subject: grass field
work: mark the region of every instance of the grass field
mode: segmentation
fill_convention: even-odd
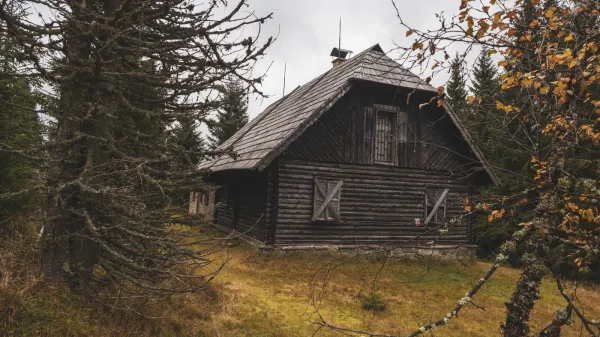
[[[20,247],[31,247],[27,251],[36,252],[35,245],[25,244],[0,248],[0,336],[137,336],[236,337],[240,336],[273,337],[295,337],[312,336],[319,327],[310,321],[317,319],[315,304],[328,323],[350,328],[402,336],[426,323],[444,317],[488,269],[490,264],[482,262],[467,263],[388,260],[384,267],[382,259],[364,257],[341,265],[329,273],[323,272],[349,258],[341,255],[317,253],[295,253],[263,255],[250,245],[237,241],[228,243],[224,250],[212,257],[219,261],[229,260],[220,274],[204,289],[196,293],[140,302],[139,310],[119,310],[69,291],[67,287],[56,287],[40,281],[36,253],[18,259],[13,253]],[[437,328],[424,336],[498,336],[504,315],[504,304],[510,297],[519,274],[518,270],[502,267],[472,300],[485,311],[470,305],[446,326]],[[534,331],[549,323],[557,310],[566,306],[552,281],[547,279],[543,284],[540,299],[535,308],[531,324]],[[600,291],[591,287],[578,289],[578,306],[592,318],[600,318]],[[374,291],[381,295],[386,310],[379,312],[363,310],[361,299]],[[580,336],[581,324],[576,322],[563,331],[562,336]],[[344,336],[340,333],[321,328],[315,336]]]
[[[208,320],[196,321],[192,319],[183,324],[192,330],[200,326],[207,336],[311,336],[319,326],[309,323],[317,318],[312,300],[316,291],[322,291],[318,305],[322,315],[329,323],[350,328],[399,335],[404,335],[426,323],[442,318],[491,266],[483,262],[462,263],[458,262],[388,261],[382,270],[382,260],[362,258],[339,266],[324,284],[325,275],[317,272],[340,262],[348,256],[312,253],[288,253],[284,255],[263,256],[249,245],[241,243],[222,253],[221,258],[230,258],[228,263],[213,285],[218,295],[213,308],[196,308],[213,313]],[[485,311],[469,305],[445,327],[435,328],[434,336],[483,336],[498,335],[504,314],[504,304],[510,297],[519,273],[518,269],[500,268],[492,278],[472,300]],[[550,322],[559,308],[566,306],[552,281],[545,280],[531,322],[532,330],[537,330]],[[579,288],[578,293],[579,305],[593,317],[600,317],[600,292],[591,288]],[[378,274],[375,289],[383,298],[387,308],[382,312],[367,311],[361,308],[361,295],[373,292],[373,277]],[[577,322],[564,330],[563,336],[580,336],[581,324]],[[316,336],[342,336],[339,332],[321,329]]]

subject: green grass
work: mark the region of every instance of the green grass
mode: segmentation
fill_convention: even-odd
[[[424,324],[444,317],[489,268],[486,262],[441,262],[388,260],[384,266],[381,258],[361,258],[343,263],[349,256],[314,252],[264,255],[245,243],[235,243],[213,257],[218,260],[230,260],[216,279],[200,292],[147,302],[139,311],[148,317],[132,312],[122,312],[96,302],[91,303],[82,296],[39,282],[39,277],[31,271],[29,278],[17,278],[0,283],[0,308],[10,308],[0,312],[0,336],[155,336],[236,337],[240,336],[273,337],[311,336],[319,327],[310,321],[319,319],[314,309],[317,304],[320,313],[329,323],[349,328],[403,336]],[[446,326],[435,329],[435,336],[498,336],[505,309],[504,303],[509,300],[519,275],[519,270],[501,267],[472,300],[479,306],[485,307],[485,311],[469,305]],[[557,309],[564,308],[565,304],[551,280],[545,280],[531,320],[532,331],[537,331],[552,320]],[[592,318],[600,318],[600,290],[589,287],[578,289],[578,305]],[[0,250],[4,268],[11,269],[9,260],[28,262],[33,266],[37,264],[35,256],[19,260],[9,254],[16,249]],[[376,304],[385,304],[385,311],[365,310],[364,305],[370,294],[378,294]],[[564,330],[562,336],[580,336],[581,324],[577,322]],[[338,332],[322,328],[316,336],[344,336]]]
[[[220,308],[204,328],[210,336],[311,336],[318,327],[310,322],[317,319],[313,302],[315,292],[322,291],[318,303],[320,312],[331,324],[374,332],[404,335],[428,322],[442,318],[486,272],[490,265],[483,262],[462,263],[458,262],[412,262],[389,260],[381,271],[381,259],[361,259],[344,264],[335,269],[328,278],[317,272],[339,263],[348,257],[316,253],[289,253],[282,255],[264,256],[245,244],[228,249],[227,253],[231,259],[215,283],[222,294]],[[435,329],[435,336],[479,336],[498,335],[504,315],[504,304],[511,296],[520,271],[502,267],[472,300],[479,306],[485,307],[485,311],[469,305],[448,326]],[[563,301],[551,280],[545,280],[541,290],[541,300],[537,303],[531,322],[533,331],[551,322],[557,309],[565,307]],[[590,288],[578,290],[581,306],[593,317],[600,317],[600,292]],[[363,298],[373,292],[379,294],[386,307],[382,312],[363,310]],[[577,323],[565,329],[562,336],[579,336],[581,325]],[[343,336],[335,331],[323,329],[316,336]],[[377,274],[377,282],[373,282]]]

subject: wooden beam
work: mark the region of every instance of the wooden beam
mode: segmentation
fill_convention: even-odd
[[[445,199],[447,194],[450,191],[448,190],[450,189],[446,188],[434,206],[434,207],[427,218],[424,223],[424,225],[428,225],[428,224],[436,213],[437,210]]]

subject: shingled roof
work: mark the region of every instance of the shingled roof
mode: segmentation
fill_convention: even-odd
[[[200,162],[199,169],[208,169],[214,172],[226,170],[263,170],[275,158],[294,140],[336,102],[340,98],[346,94],[352,85],[352,80],[361,80],[425,91],[436,92],[435,88],[407,70],[385,54],[378,44],[367,49],[340,65],[335,67],[304,85],[299,87],[271,105],[220,146],[218,150],[232,149],[236,154],[236,158],[224,155],[212,160]],[[489,168],[481,152],[476,147],[462,125],[449,106],[445,105],[445,109],[495,183],[500,182]]]

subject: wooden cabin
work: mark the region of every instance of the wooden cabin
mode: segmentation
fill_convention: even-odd
[[[216,192],[215,223],[237,231],[269,245],[361,245],[394,243],[414,238],[421,242],[438,238],[439,232],[428,229],[463,214],[463,199],[472,193],[475,185],[498,184],[498,180],[450,107],[434,104],[418,107],[436,95],[436,89],[386,56],[378,44],[347,60],[335,59],[332,69],[296,89],[267,108],[219,148],[234,150],[236,157],[225,156],[201,163],[199,168],[211,171],[206,179],[221,186]],[[449,244],[466,244],[470,242],[471,226],[469,217],[465,216],[449,227],[449,232],[439,241]]]

